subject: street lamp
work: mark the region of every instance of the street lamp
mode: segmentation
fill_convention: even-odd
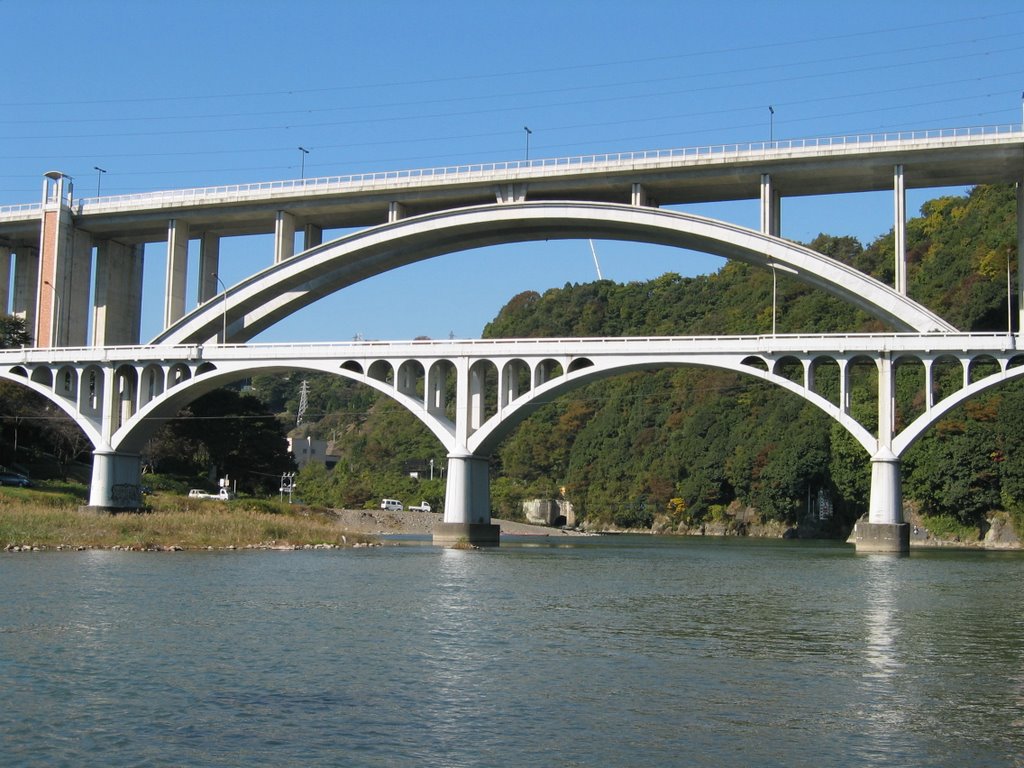
[[[226,286],[217,273],[211,273],[211,274],[223,289],[223,303],[222,330],[221,343],[226,345],[227,307],[227,303],[228,295]]]
[[[777,299],[777,271],[780,270],[785,273],[793,274],[794,275],[798,274],[797,270],[789,266],[772,261],[766,265],[772,269],[772,336],[776,336]]]
[[[776,336],[777,297],[777,275],[774,263],[772,266],[772,336]]]
[[[770,114],[770,132],[769,137],[770,143],[773,143],[774,139],[773,135],[774,131],[773,132],[774,114],[774,110],[773,106],[769,105],[768,109]]]
[[[100,189],[102,174],[107,173],[106,169],[96,166],[95,165],[93,169],[97,171],[97,198],[100,194]]]
[[[305,156],[311,151],[301,146],[300,146],[298,148],[302,154],[300,155],[301,159],[300,178],[304,178],[304,164]]]
[[[532,132],[527,126],[523,126],[524,130],[526,134],[526,151],[525,158],[528,162],[529,158],[529,138]]]
[[[1008,335],[1012,335],[1012,302],[1011,271],[1010,248],[1007,247],[1006,267],[1007,289],[1007,331]]]
[[[58,326],[60,307],[60,298],[54,284],[49,279],[44,279],[42,283],[51,289],[53,298],[50,310],[49,345],[58,346]],[[37,338],[37,345],[40,340]]]

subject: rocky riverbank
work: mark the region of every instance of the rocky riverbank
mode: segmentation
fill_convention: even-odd
[[[442,522],[442,515],[437,513],[405,510],[401,512],[394,512],[376,509],[369,510],[332,510],[343,530],[368,535],[431,535],[436,524]],[[493,523],[498,524],[503,535],[544,536],[575,536],[586,535],[580,532],[497,519],[492,519]]]

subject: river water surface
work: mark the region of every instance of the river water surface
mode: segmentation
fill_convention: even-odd
[[[141,553],[103,551],[0,554],[0,765],[26,766],[1024,766],[1024,553],[916,551],[909,557],[855,555],[845,544],[618,536],[612,537],[504,540],[496,550],[453,551],[415,542],[358,550]]]

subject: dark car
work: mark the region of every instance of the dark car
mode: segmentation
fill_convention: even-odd
[[[32,483],[29,478],[22,474],[6,471],[8,472],[0,472],[0,486],[32,487]]]

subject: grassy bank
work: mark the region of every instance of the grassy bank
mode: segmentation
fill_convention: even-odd
[[[17,547],[62,548],[188,549],[269,547],[346,546],[368,542],[367,538],[344,531],[332,514],[265,500],[201,501],[166,495],[147,497],[147,510],[137,513],[106,514],[80,510],[84,500],[72,489],[50,489],[32,490],[0,488],[0,550]]]

